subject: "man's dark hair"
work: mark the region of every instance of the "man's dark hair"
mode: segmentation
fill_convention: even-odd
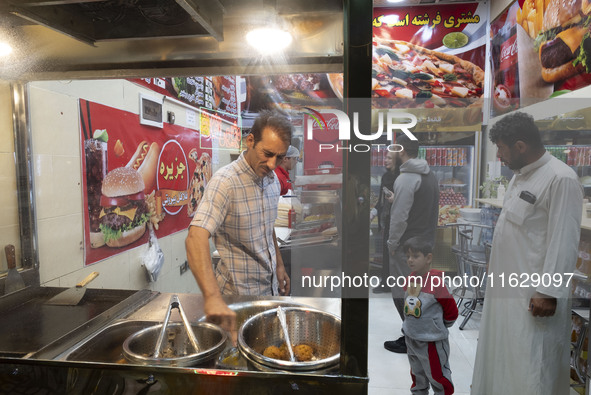
[[[418,140],[412,140],[405,134],[400,134],[396,139],[395,143],[401,145],[408,156],[415,159],[418,155],[419,148],[419,144]]]
[[[292,125],[288,118],[277,111],[263,110],[255,120],[250,132],[253,136],[255,145],[262,139],[262,133],[263,129],[268,128],[272,129],[276,133],[277,133],[282,140],[288,144],[291,142],[292,129]]]
[[[489,139],[494,143],[501,142],[509,146],[513,145],[518,141],[522,141],[529,146],[535,149],[543,148],[543,144],[540,135],[539,130],[531,115],[521,112],[516,112],[502,118],[492,126],[489,132]]]
[[[423,238],[417,237],[412,237],[405,242],[403,246],[403,250],[405,253],[410,252],[419,252],[426,256],[426,255],[432,253],[433,249],[432,244]]]

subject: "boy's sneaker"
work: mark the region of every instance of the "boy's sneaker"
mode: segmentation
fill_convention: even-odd
[[[406,337],[402,336],[400,338],[394,341],[388,341],[384,342],[384,348],[389,351],[397,353],[407,353],[407,348],[405,338]]]

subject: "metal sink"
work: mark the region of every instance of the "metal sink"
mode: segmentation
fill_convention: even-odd
[[[123,354],[123,350],[122,346],[125,340],[131,335],[141,330],[157,324],[160,322],[150,321],[123,320],[114,323],[99,332],[88,340],[77,345],[60,358],[70,361],[78,361],[127,364],[127,362]]]

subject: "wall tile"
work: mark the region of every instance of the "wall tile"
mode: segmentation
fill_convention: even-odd
[[[80,168],[80,157],[54,156],[52,165],[53,171],[52,177],[53,183],[52,209],[55,216],[75,214],[82,215],[82,206],[83,204]]]
[[[14,143],[12,117],[12,106],[10,92],[10,84],[4,81],[0,81],[0,153],[10,153],[14,151]]]
[[[34,175],[35,195],[35,204],[37,212],[37,218],[41,220],[54,217],[53,213],[54,183],[54,176],[52,155],[46,154],[37,154],[33,156]]]
[[[19,225],[0,225],[0,241],[3,245],[0,245],[0,272],[7,271],[7,265],[6,258],[4,250],[4,246],[11,244],[15,246],[16,256],[16,261],[17,267],[20,267],[21,257],[20,250],[20,240]]]
[[[2,191],[0,194],[0,226],[18,225],[18,205],[16,187],[15,166],[13,153],[0,153],[0,191]]]
[[[64,155],[80,157],[80,132],[78,108],[76,99],[71,97],[57,94],[53,92],[31,87],[29,91],[30,108],[34,109],[34,116],[31,116],[32,146],[34,153],[41,154]]]
[[[82,219],[80,215],[69,215],[40,220],[38,222],[38,236],[39,250],[40,272],[41,282],[52,280],[83,268],[82,229]]]

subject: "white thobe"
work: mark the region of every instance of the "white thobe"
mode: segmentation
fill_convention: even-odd
[[[560,395],[569,393],[569,346],[571,325],[570,296],[571,288],[565,284],[574,270],[577,258],[582,210],[583,191],[575,173],[572,169],[546,152],[541,158],[517,171],[508,186],[503,205],[494,233],[489,272],[475,362],[472,387],[472,395],[515,395],[519,394]],[[536,291],[557,298],[556,313],[551,317],[534,317],[528,310],[530,299]],[[535,274],[556,274],[552,279],[562,279],[562,286],[556,283],[522,287],[509,284],[509,275],[517,272],[519,283]],[[519,197],[522,192],[528,192],[535,196],[535,203],[529,203]],[[501,284],[502,275],[505,279],[505,285]]]

